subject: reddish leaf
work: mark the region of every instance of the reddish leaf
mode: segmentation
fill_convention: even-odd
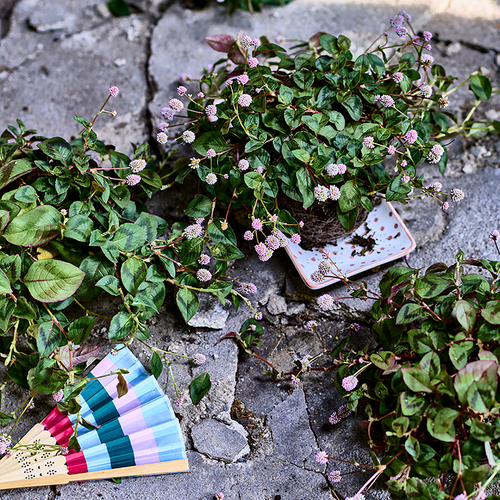
[[[217,344],[221,341],[227,338],[233,338],[237,336],[239,334],[236,332],[228,332],[228,333],[222,336],[217,342]]]
[[[220,34],[214,35],[204,37],[205,42],[214,50],[219,52],[228,53],[233,45],[235,41],[234,37],[230,35],[224,34]]]
[[[100,352],[101,347],[94,345],[84,345],[72,351],[72,363],[74,367],[81,363],[87,362],[87,366],[95,360],[98,356]],[[59,354],[60,360],[67,370],[70,370],[69,351],[68,346],[64,346],[59,350]]]

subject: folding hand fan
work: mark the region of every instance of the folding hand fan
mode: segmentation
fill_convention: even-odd
[[[169,401],[160,388],[155,378],[148,374],[136,357],[126,348],[121,348],[116,355],[109,354],[89,374],[89,378],[100,377],[89,381],[80,395],[81,413],[83,418],[95,425],[96,429],[90,430],[78,425],[77,436],[82,451],[70,450],[69,454],[64,456],[58,451],[46,451],[38,452],[16,451],[0,460],[0,490],[14,488],[62,484],[73,481],[189,471],[182,433]],[[67,447],[69,438],[74,430],[77,415],[67,415],[56,407],[40,424],[36,424],[19,443],[27,445],[37,443]],[[124,367],[129,373],[124,375],[128,388],[127,394],[119,398],[117,392],[117,375],[103,376]]]

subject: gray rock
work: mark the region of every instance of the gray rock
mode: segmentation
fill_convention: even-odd
[[[284,297],[276,295],[271,295],[267,303],[267,309],[270,314],[275,315],[286,313],[287,309],[287,305]]]
[[[219,330],[223,328],[229,315],[229,301],[226,300],[224,305],[222,305],[219,299],[207,293],[199,294],[200,303],[198,311],[187,324],[193,327],[208,328]]]
[[[306,309],[306,305],[302,303],[297,303],[293,302],[295,303],[289,303],[287,306],[286,316],[295,316],[302,312]]]
[[[207,419],[193,426],[191,433],[194,446],[197,451],[210,458],[221,460],[228,463],[232,462],[248,454],[250,450],[246,439],[242,434],[240,429],[230,428],[224,424],[214,419]]]
[[[315,462],[313,456],[318,451],[314,436],[309,423],[309,418],[304,393],[301,388],[297,388],[293,392],[287,399],[273,409],[269,415],[269,423],[272,433],[274,445],[275,457],[288,461],[298,466],[318,470],[323,470],[324,468]]]

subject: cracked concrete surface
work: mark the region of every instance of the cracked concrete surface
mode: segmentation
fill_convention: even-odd
[[[119,116],[99,118],[96,128],[99,137],[125,152],[151,136],[159,120],[159,110],[174,95],[180,73],[191,73],[196,79],[205,65],[219,58],[202,40],[206,34],[245,32],[253,36],[307,37],[319,31],[348,35],[358,53],[387,28],[389,17],[402,8],[412,13],[414,28],[434,31],[433,56],[455,76],[463,77],[479,66],[488,68],[495,86],[499,86],[500,6],[492,0],[424,0],[320,0],[296,0],[284,8],[267,8],[255,15],[240,11],[228,18],[226,9],[216,4],[201,11],[183,9],[180,5],[156,0],[136,0],[133,16],[115,19],[108,14],[104,1],[94,0],[0,0],[0,131],[18,118],[45,135],[71,136],[79,132],[73,114],[89,118],[97,111],[110,85],[117,85],[122,92],[112,103]],[[214,387],[198,406],[187,404],[177,410],[186,442],[191,473],[124,479],[121,485],[106,481],[0,492],[0,500],[114,499],[132,498],[208,500],[221,490],[228,500],[331,500],[353,495],[370,473],[349,474],[340,483],[329,484],[325,475],[332,470],[353,471],[355,467],[331,462],[325,467],[314,462],[314,454],[321,449],[346,460],[371,463],[365,436],[354,415],[333,427],[328,422],[329,415],[344,403],[334,387],[332,374],[309,372],[297,389],[288,381],[273,382],[261,372],[266,365],[238,350],[231,340],[217,341],[226,332],[238,330],[248,313],[243,306],[236,313],[232,307],[220,331],[188,326],[181,320],[170,290],[160,315],[150,319],[151,344],[183,354],[204,353],[208,363],[196,368],[182,358],[173,360],[174,377],[185,392],[192,377],[207,369]],[[470,257],[496,258],[488,239],[488,232],[499,227],[500,140],[496,136],[474,141],[457,139],[452,145],[448,171],[444,178],[430,165],[426,173],[429,182],[439,179],[446,188],[461,187],[468,197],[444,213],[427,199],[396,207],[417,241],[417,249],[407,258],[413,267],[425,266],[438,260],[450,263],[458,246]],[[319,310],[314,299],[326,292],[340,298],[349,294],[342,284],[318,291],[308,290],[282,250],[270,261],[262,264],[247,245],[246,258],[234,263],[233,274],[243,281],[253,281],[260,289],[252,303],[263,311],[265,334],[259,352],[280,370],[290,370],[294,359],[321,352],[321,343],[303,328],[306,321],[316,319],[327,347],[333,345],[337,332],[353,321],[361,323],[361,332],[351,340],[354,348],[362,348],[369,341],[370,303],[360,299],[337,302],[338,308],[328,313]],[[150,209],[170,222],[180,218],[196,187],[186,183],[182,189],[155,196],[150,203]],[[205,452],[217,446],[213,428],[221,429],[221,436],[239,430],[237,441],[250,447],[240,454],[235,440],[226,455]],[[18,438],[50,411],[51,403],[41,398],[17,431]],[[500,120],[500,98],[496,96],[479,108],[479,113]],[[373,289],[393,262],[359,276]],[[472,97],[465,86],[454,94],[450,107],[458,111],[462,105],[469,105]],[[10,409],[25,394],[14,388],[3,395],[2,410]],[[368,493],[368,500],[390,498],[382,483]],[[99,322],[88,342],[102,342],[107,325]],[[148,352],[134,345],[134,351],[147,367]],[[95,305],[99,312],[112,311],[113,303]],[[210,426],[205,442],[201,430]]]

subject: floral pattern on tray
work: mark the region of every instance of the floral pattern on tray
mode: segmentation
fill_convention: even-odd
[[[400,217],[389,202],[382,201],[369,215],[365,223],[351,235],[340,239],[327,245],[323,248],[315,248],[311,250],[305,250],[297,244],[289,243],[286,250],[305,284],[312,289],[322,289],[341,280],[332,276],[320,283],[313,282],[310,277],[313,272],[317,270],[323,251],[329,251],[332,259],[344,275],[351,276],[380,265],[400,258],[414,250],[416,243]]]

